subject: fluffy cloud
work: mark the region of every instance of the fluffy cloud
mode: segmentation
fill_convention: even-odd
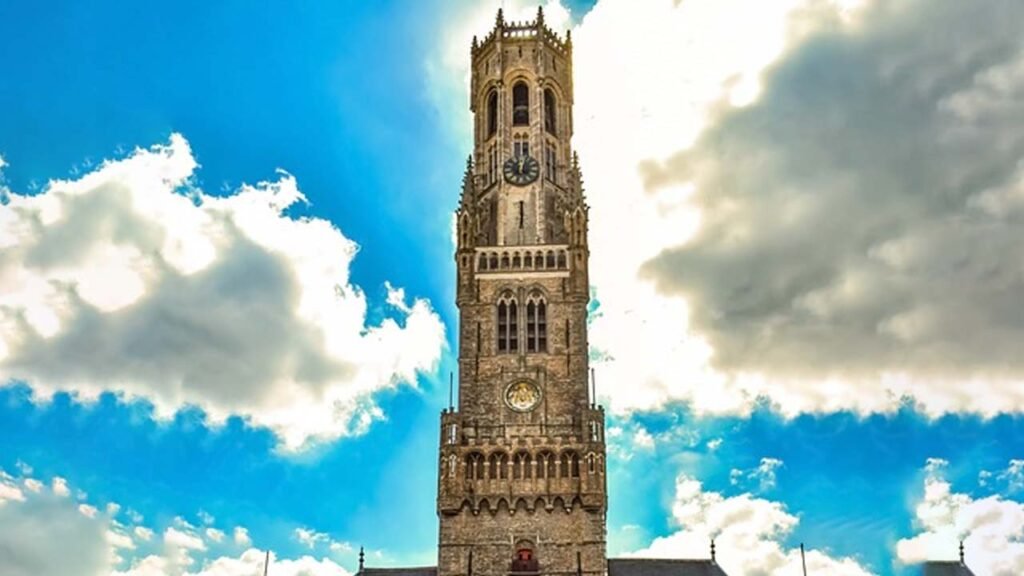
[[[174,134],[168,144],[137,152],[74,181],[52,181],[40,195],[8,194],[0,209],[0,291],[6,295],[0,309],[0,381],[23,380],[42,398],[62,389],[87,399],[109,390],[151,401],[163,417],[186,405],[198,405],[217,423],[233,413],[276,431],[288,448],[297,449],[311,440],[334,438],[360,430],[379,414],[370,394],[401,382],[414,382],[418,372],[433,368],[443,345],[443,326],[427,302],[389,295],[391,318],[367,326],[367,300],[360,288],[349,283],[348,271],[358,247],[326,220],[290,217],[286,210],[304,199],[293,178],[283,172],[276,181],[244,186],[230,196],[212,196],[195,187],[191,178],[197,166],[186,139]]]
[[[645,549],[629,554],[638,557],[693,558],[707,557],[709,542],[714,537],[718,551],[717,561],[730,576],[779,576],[801,573],[800,549],[786,549],[782,543],[783,538],[798,524],[798,519],[787,512],[781,504],[744,494],[730,497],[714,492],[705,491],[699,481],[681,474],[677,479],[671,519],[681,528],[669,536],[657,538]],[[871,574],[852,558],[834,558],[823,551],[809,550],[805,556],[809,573],[843,576],[865,576]]]
[[[67,485],[54,483],[54,489],[47,489],[37,482],[29,492],[21,490],[16,479],[0,471],[0,556],[3,560],[4,574],[11,576],[90,576],[108,573],[114,558],[114,547],[124,543],[109,537],[106,517],[99,516],[93,507],[88,515],[75,503],[56,491],[55,487]],[[22,479],[23,483],[31,479]]]
[[[248,534],[240,527],[235,529],[237,555],[210,555],[209,550],[222,542],[224,533],[216,528],[196,528],[178,517],[157,536],[151,527],[123,525],[116,517],[116,512],[101,512],[100,507],[67,498],[68,484],[64,482],[51,484],[63,488],[62,493],[36,482],[38,490],[26,491],[19,486],[27,486],[32,479],[25,477],[17,478],[0,470],[0,552],[5,576],[257,576],[262,575],[266,552],[251,547],[248,537],[239,539],[238,534]],[[282,576],[350,576],[349,572],[330,559],[307,556],[292,559],[282,558],[270,552],[272,573]],[[139,554],[139,548],[156,549],[153,553]]]
[[[917,563],[929,560],[956,560],[959,540],[964,542],[966,562],[975,573],[996,576],[1011,576],[1024,573],[1024,504],[995,495],[976,499],[967,494],[954,492],[951,485],[943,477],[944,461],[932,460],[927,468],[923,496],[915,511],[915,517],[920,533],[897,543],[897,558],[904,563]]]
[[[685,205],[698,211],[702,222],[685,245],[666,245],[640,269],[663,293],[686,296],[690,325],[713,349],[713,364],[752,396],[767,394],[787,412],[844,408],[868,411],[891,409],[909,395],[931,414],[964,409],[988,414],[1024,408],[1023,365],[1016,344],[1024,334],[1024,325],[1016,311],[1024,290],[1021,259],[1024,138],[1013,127],[1024,120],[1024,44],[1012,23],[1024,16],[1020,3],[996,1],[978,7],[957,2],[877,2],[864,7],[856,23],[846,25],[819,10],[800,12],[797,24],[815,27],[764,75],[763,94],[748,108],[719,108],[691,148],[642,168],[651,201],[688,189]]]
[[[730,470],[730,483],[735,486],[744,486],[751,482],[756,486],[758,491],[763,492],[768,491],[775,488],[777,480],[776,474],[776,470],[783,466],[783,462],[779,459],[767,457],[763,457],[758,466],[750,470],[734,469]]]

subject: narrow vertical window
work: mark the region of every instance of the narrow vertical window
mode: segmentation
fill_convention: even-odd
[[[518,82],[513,87],[512,93],[513,99],[513,125],[529,125],[529,88],[525,82]]]
[[[509,346],[508,348],[510,352],[514,352],[518,351],[518,314],[516,302],[513,300],[509,305],[509,327],[508,336]]]
[[[526,340],[527,352],[547,352],[546,323],[546,303],[543,297],[540,293],[533,293],[527,302],[526,311]]]
[[[492,90],[488,95],[487,104],[487,136],[489,138],[495,134],[497,130],[497,117],[498,113],[497,109],[498,103],[497,91]]]
[[[507,350],[508,320],[508,308],[506,303],[503,301],[498,304],[497,333],[497,348],[499,352],[503,352]]]
[[[546,304],[542,299],[537,306],[537,352],[547,352],[546,323]]]
[[[524,226],[524,201],[518,201],[518,226],[521,230]]]
[[[497,350],[499,353],[514,352],[518,351],[518,331],[517,306],[515,301],[510,294],[505,294],[499,300],[497,308]]]
[[[549,88],[544,90],[544,111],[545,129],[548,133],[555,134],[557,126],[556,121],[557,116],[556,109],[556,101],[555,96],[552,90]]]
[[[545,141],[544,157],[545,165],[545,173],[547,180],[556,181],[557,161],[557,154],[556,147],[553,143]]]
[[[536,321],[536,311],[537,307],[534,301],[532,299],[527,302],[526,312],[527,316],[527,352],[537,352],[537,337],[536,330],[537,326]]]

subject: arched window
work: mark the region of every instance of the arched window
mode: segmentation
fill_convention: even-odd
[[[472,480],[475,479],[483,479],[483,468],[484,460],[482,455],[478,453],[469,453],[466,458],[466,479]]]
[[[500,452],[492,453],[489,459],[489,477],[492,479],[507,479],[507,457],[505,453]]]
[[[520,81],[514,85],[512,90],[513,102],[512,118],[514,126],[525,125],[529,125],[529,88],[525,82]]]
[[[556,124],[556,99],[553,91],[549,88],[544,90],[544,109],[545,129],[548,133],[555,134],[557,125]]]
[[[515,300],[511,295],[505,294],[499,300],[497,308],[497,348],[499,353],[508,352],[516,352],[518,349],[518,312]]]
[[[497,121],[498,113],[497,109],[498,105],[498,96],[496,91],[492,90],[489,94],[487,100],[487,137],[490,138],[497,132]]]
[[[543,296],[538,293],[532,293],[528,299],[526,308],[527,348],[527,352],[547,352],[546,344],[547,340],[546,329],[546,303]]]
[[[575,451],[567,451],[562,454],[561,471],[561,477],[571,477],[576,478],[580,477],[580,457]]]
[[[554,143],[545,141],[544,148],[545,172],[545,177],[549,180],[556,181],[557,171],[557,149]]]
[[[531,458],[529,453],[525,452],[519,452],[514,456],[512,479],[528,479],[532,477],[531,468]]]
[[[554,453],[545,451],[538,454],[537,461],[537,478],[555,478],[555,468],[556,466]]]

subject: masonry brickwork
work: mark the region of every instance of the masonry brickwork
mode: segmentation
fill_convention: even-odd
[[[459,391],[457,405],[441,415],[438,494],[439,540],[437,575],[596,574],[607,573],[604,413],[591,397],[588,384],[587,308],[589,303],[587,213],[579,166],[570,145],[572,133],[572,38],[558,36],[545,25],[542,11],[533,22],[505,22],[500,10],[493,29],[482,41],[473,40],[470,106],[474,116],[474,151],[467,165],[457,217],[457,305],[459,309]]]

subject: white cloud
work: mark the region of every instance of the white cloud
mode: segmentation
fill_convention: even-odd
[[[957,560],[959,541],[964,541],[966,563],[975,573],[993,576],[1013,576],[1024,573],[1024,504],[995,495],[976,499],[967,494],[954,492],[950,483],[943,478],[944,465],[934,465],[932,460],[926,468],[923,497],[915,509],[915,519],[919,533],[910,538],[902,539],[896,544],[897,559],[905,563],[918,563],[929,560]]]
[[[653,450],[655,446],[655,439],[644,427],[638,427],[633,436],[633,443],[636,448],[647,450]]]
[[[66,497],[70,496],[70,491],[68,487],[67,482],[64,478],[60,477],[54,477],[51,482],[51,488],[54,494],[62,497]]]
[[[233,529],[233,540],[237,545],[242,546],[247,546],[251,545],[251,539],[248,532],[247,528],[238,526]]]
[[[367,326],[367,300],[362,290],[349,282],[349,268],[358,248],[327,220],[290,217],[285,211],[305,200],[292,176],[282,172],[276,181],[243,186],[231,196],[212,196],[195,187],[192,177],[197,165],[186,139],[174,134],[169,143],[105,164],[75,181],[52,181],[40,195],[11,194],[0,210],[0,290],[6,295],[0,310],[0,380],[25,379],[40,399],[62,389],[88,400],[108,390],[153,401],[159,416],[167,417],[185,404],[201,406],[215,424],[235,413],[276,432],[288,449],[361,431],[380,414],[371,394],[409,381],[436,365],[444,339],[443,323],[425,300],[407,301],[398,288],[388,291],[392,317]]]
[[[781,504],[744,494],[730,497],[714,492],[705,491],[700,482],[685,475],[677,477],[671,517],[680,530],[668,536],[656,538],[649,547],[629,554],[638,557],[681,558],[706,558],[709,554],[709,543],[713,537],[716,543],[718,564],[731,576],[783,576],[800,572],[800,549],[785,548],[781,542],[798,523],[798,518],[788,513]],[[865,576],[871,574],[853,558],[835,558],[820,550],[808,550],[806,555],[808,572],[836,576]]]
[[[0,476],[0,505],[2,505],[6,502],[17,501],[25,501],[25,496],[21,489],[12,481],[10,479]]]
[[[1009,462],[1008,467],[994,476],[1001,482],[1005,483],[1008,492],[1015,493],[1024,490],[1024,460],[1018,459],[1014,459]]]
[[[750,470],[734,469],[730,470],[730,483],[735,486],[746,486],[752,482],[760,493],[775,489],[777,480],[776,475],[776,470],[783,466],[783,462],[779,459],[767,457],[763,457],[757,466]]]
[[[320,533],[310,529],[300,527],[294,530],[294,535],[297,540],[308,548],[312,549],[319,544],[329,542],[329,538],[325,533]]]
[[[99,510],[95,507],[87,504],[79,504],[78,509],[80,513],[89,518],[95,518]]]
[[[258,576],[263,574],[264,563],[266,558],[265,552],[255,549],[248,549],[237,558],[227,557],[221,557],[211,561],[200,571],[188,574],[185,576]],[[284,559],[279,559],[271,553],[270,562],[270,572],[276,576],[350,576],[349,572],[329,559],[322,559],[318,560],[309,556],[304,556],[294,560]],[[132,574],[129,576],[144,576]]]
[[[112,515],[87,502],[75,502],[67,497],[72,489],[65,480],[51,484],[54,488],[24,493],[17,486],[28,478],[11,476],[0,469],[0,545],[4,576],[256,576],[263,574],[264,551],[253,548],[247,532],[242,526],[234,529],[234,542],[246,548],[239,556],[212,556],[207,542],[220,543],[225,537],[224,532],[211,527],[195,528],[179,516],[158,535],[151,527],[137,526],[130,529],[113,520]],[[351,576],[348,571],[330,559],[305,555],[294,559],[282,558],[271,551],[271,573],[280,576]],[[348,544],[328,540],[332,551],[349,551]],[[141,555],[137,542],[145,542],[146,555]],[[310,534],[320,534],[309,529]]]
[[[0,548],[3,552],[3,569],[5,576],[94,576],[108,573],[114,556],[113,548],[125,543],[118,535],[112,538],[106,518],[98,514],[98,510],[89,506],[84,510],[66,497],[69,493],[66,482],[53,481],[51,490],[46,490],[40,483],[39,490],[24,493],[16,488],[16,479],[0,472]]]

